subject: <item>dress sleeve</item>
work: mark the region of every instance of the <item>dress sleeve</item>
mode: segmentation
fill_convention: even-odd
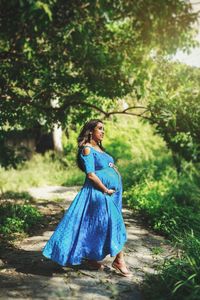
[[[83,165],[84,169],[86,173],[87,174],[95,171],[95,170],[94,156],[92,151],[89,147],[90,151],[89,154],[84,154],[83,151],[84,148],[83,148],[80,153],[80,159]]]

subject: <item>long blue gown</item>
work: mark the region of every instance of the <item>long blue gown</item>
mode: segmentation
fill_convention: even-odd
[[[99,261],[105,258],[107,255],[114,256],[121,251],[127,239],[126,230],[122,214],[122,183],[121,176],[117,170],[113,167],[114,160],[108,153],[98,151],[88,145],[83,147],[90,147],[90,153],[86,156],[80,150],[80,159],[86,174],[90,172],[94,172],[108,189],[114,189],[117,191],[111,195],[105,194],[95,186],[93,182],[86,176],[85,181],[81,189],[76,196],[60,221],[52,235],[47,242],[42,251],[43,255],[63,266],[70,265],[76,265],[81,264],[82,259],[90,259]]]

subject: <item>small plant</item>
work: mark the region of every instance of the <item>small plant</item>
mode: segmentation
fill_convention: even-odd
[[[164,252],[164,250],[160,247],[155,247],[151,248],[151,250],[153,255],[158,255]]]
[[[4,204],[0,206],[0,232],[4,235],[8,235],[17,232],[29,232],[32,226],[36,224],[41,221],[42,217],[41,213],[34,207],[28,204],[22,204],[24,205],[8,203],[4,203]]]
[[[178,245],[181,246],[182,244],[182,254],[178,257],[173,257],[169,259],[164,261],[164,263],[158,267],[159,271],[157,275],[147,275],[142,285],[142,289],[144,293],[144,298],[148,300],[198,300],[200,293],[200,239],[192,233],[190,233],[181,238],[177,238]]]

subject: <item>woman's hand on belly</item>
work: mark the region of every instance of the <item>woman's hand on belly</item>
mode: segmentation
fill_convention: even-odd
[[[116,192],[115,191],[114,189],[113,189],[106,189],[108,190],[104,193],[106,194],[111,195]]]
[[[101,180],[95,173],[91,172],[92,173],[88,173],[87,176],[93,183],[96,187],[104,193],[108,192],[106,191],[109,190],[111,194],[112,193],[113,193],[111,189],[108,189],[105,185]]]

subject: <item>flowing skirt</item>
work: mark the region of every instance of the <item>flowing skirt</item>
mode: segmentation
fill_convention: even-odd
[[[60,221],[55,230],[43,249],[42,254],[46,257],[54,261],[63,266],[70,265],[76,265],[81,264],[83,258],[96,260],[98,261],[104,259],[107,254],[114,256],[121,251],[127,239],[126,230],[121,210],[122,206],[122,189],[121,180],[115,193],[110,196],[103,193],[99,190],[95,188],[90,180],[87,177],[82,188],[76,196]]]

